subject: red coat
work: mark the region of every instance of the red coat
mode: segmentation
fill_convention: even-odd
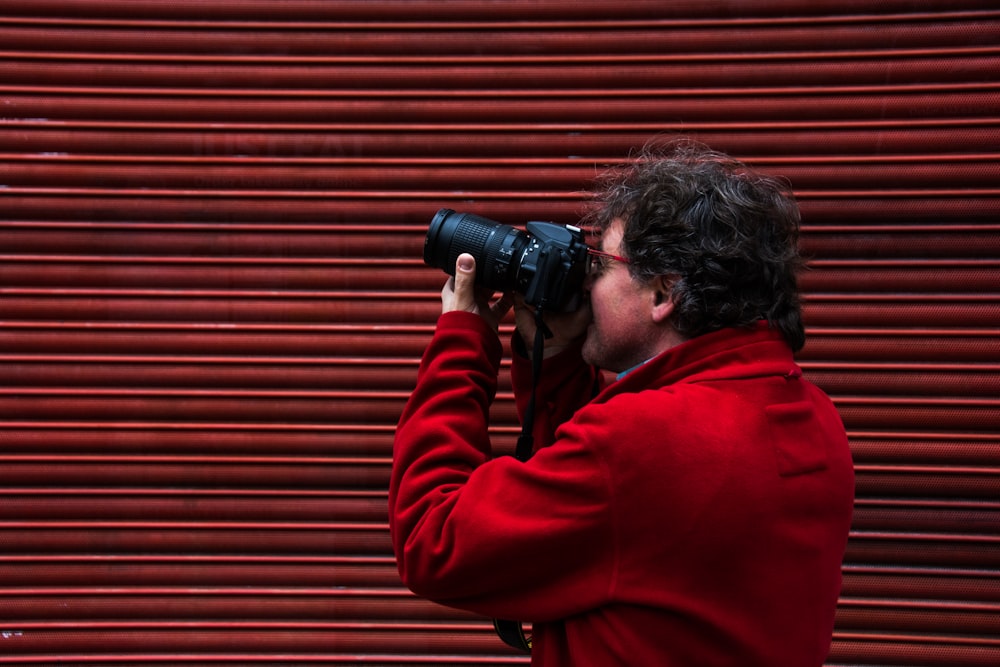
[[[755,331],[725,330],[693,339],[644,364],[587,402],[595,371],[581,363],[577,349],[546,360],[538,404],[537,453],[525,464],[511,457],[492,458],[487,428],[488,409],[496,391],[501,345],[477,315],[456,312],[443,315],[422,362],[416,388],[398,424],[389,499],[393,543],[402,580],[420,596],[488,616],[533,621],[533,665],[697,667],[814,667],[822,664],[829,649],[853,502],[853,469],[843,424],[828,397],[803,378],[786,343],[763,325]],[[515,392],[522,407],[531,381],[526,360],[514,359]]]

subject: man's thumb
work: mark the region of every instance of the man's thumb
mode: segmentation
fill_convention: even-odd
[[[475,258],[470,254],[462,252],[457,259],[455,277],[455,303],[456,309],[472,311],[476,311],[475,296]]]

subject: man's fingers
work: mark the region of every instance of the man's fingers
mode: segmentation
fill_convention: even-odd
[[[509,293],[505,293],[491,306],[491,310],[496,321],[499,322],[510,310],[513,307],[514,301]]]

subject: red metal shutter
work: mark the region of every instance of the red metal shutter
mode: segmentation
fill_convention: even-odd
[[[804,246],[815,259],[803,282],[810,339],[800,358],[808,373],[832,394],[851,432],[859,495],[830,665],[1000,665],[1000,166],[1000,13],[993,0],[920,1],[568,2],[225,0],[7,0],[0,7],[0,664],[266,664],[505,664],[525,662],[502,647],[486,621],[417,599],[399,586],[384,514],[393,430],[438,311],[441,272],[421,266],[422,237],[433,212],[443,205],[515,224],[531,219],[574,221],[589,177],[656,133],[683,131],[790,179],[802,204]],[[498,398],[494,435],[509,447],[516,429],[509,389]]]

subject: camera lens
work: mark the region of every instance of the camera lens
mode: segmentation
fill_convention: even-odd
[[[454,276],[456,258],[463,252],[471,253],[476,261],[478,283],[501,292],[518,288],[517,274],[521,257],[529,241],[529,235],[515,228],[471,213],[457,213],[450,209],[441,209],[436,213],[429,227],[424,246],[424,260],[426,264],[443,270]]]

